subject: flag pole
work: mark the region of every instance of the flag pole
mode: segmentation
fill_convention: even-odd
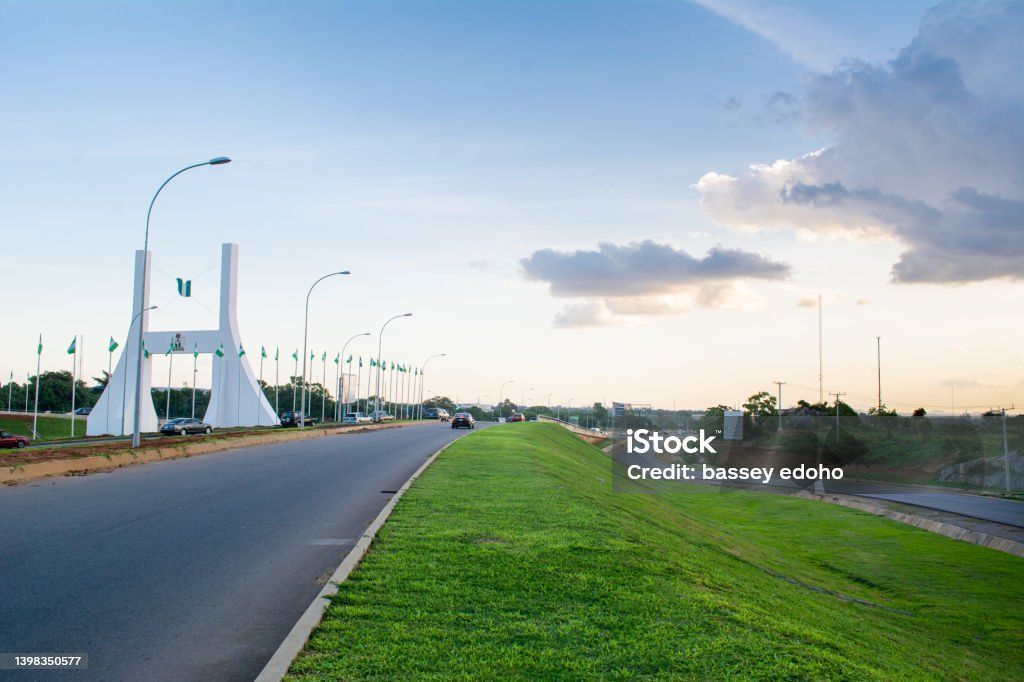
[[[72,438],[74,437],[75,425],[75,390],[77,359],[77,334],[73,339],[71,348],[72,362],[71,402],[71,417],[70,434]]]
[[[260,393],[263,391],[263,363],[265,355],[265,350],[263,346],[261,346],[259,378],[259,382],[258,382]],[[257,426],[261,426],[261,417],[260,413],[261,401],[258,396],[256,407],[257,411]]]
[[[327,391],[326,386],[326,358],[327,354],[324,350],[322,357],[322,391],[323,389],[322,398],[321,423],[323,423],[325,419],[325,411]]]
[[[107,379],[105,389],[108,388],[112,377],[112,355],[113,351],[112,344],[108,344],[108,366]],[[110,420],[110,406],[109,408],[110,401],[108,401],[108,405],[106,411],[106,433],[110,432],[109,422]],[[113,341],[112,336],[110,341]]]
[[[292,409],[293,413],[296,403],[296,392],[297,384],[293,381],[297,377],[298,369],[298,364],[297,350],[296,353],[292,355],[295,360],[295,365],[293,373],[292,381],[293,385],[293,394]]]
[[[8,409],[8,413],[12,413],[13,379],[13,371],[10,372],[9,392]]]
[[[193,357],[193,378],[192,395],[191,414],[191,418],[195,419],[196,385],[198,349],[198,344],[195,342]]]
[[[279,347],[275,347],[275,418],[279,418]]]
[[[40,333],[37,349],[37,372],[35,382],[35,397],[34,406],[33,429],[33,438],[38,439],[37,423],[38,421],[38,406],[40,375],[40,369],[42,345],[42,336]]]
[[[168,353],[169,362],[168,369],[168,376],[166,392],[165,409],[165,422],[169,420],[169,412],[171,397],[172,374],[173,360],[173,348],[169,346]]]

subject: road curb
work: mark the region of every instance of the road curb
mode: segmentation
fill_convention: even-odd
[[[458,438],[445,445],[427,459],[411,476],[384,507],[352,549],[341,562],[321,591],[301,616],[257,677],[255,682],[277,682],[285,676],[293,660],[301,651],[307,642],[312,632],[319,624],[332,596],[337,593],[340,584],[344,582],[366,554],[377,533],[390,515],[400,499],[413,483],[442,452],[454,443]]]
[[[950,524],[892,510],[864,501],[840,495],[809,493],[805,491],[796,495],[835,504],[884,517],[944,536],[1000,551],[1019,557],[1024,558],[1024,543],[1000,537]]]

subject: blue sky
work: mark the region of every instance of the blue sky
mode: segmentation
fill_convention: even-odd
[[[694,186],[709,171],[739,176],[748,165],[795,158],[834,143],[838,133],[826,122],[806,120],[777,93],[801,102],[808,81],[847,56],[883,64],[911,42],[930,3],[707,2],[590,2],[0,3],[0,58],[6,66],[0,152],[0,217],[8,254],[9,312],[21,323],[0,337],[0,364],[21,376],[32,366],[35,333],[47,337],[45,364],[67,364],[60,351],[75,333],[86,334],[86,373],[104,367],[107,336],[123,339],[129,317],[132,252],[141,246],[146,204],[163,177],[189,163],[224,153],[235,163],[182,175],[160,197],[153,218],[155,329],[212,324],[220,242],[241,244],[241,327],[248,345],[300,345],[304,289],[320,274],[343,266],[355,274],[316,292],[311,342],[317,353],[408,309],[416,315],[386,339],[384,355],[413,365],[436,351],[451,354],[435,369],[436,390],[467,401],[495,393],[505,377],[556,401],[624,400],[697,406],[744,397],[785,371],[796,384],[817,385],[815,325],[798,301],[823,289],[836,304],[831,376],[872,395],[873,336],[902,338],[908,363],[924,339],[947,333],[933,290],[974,302],[992,286],[999,297],[1013,285],[981,282],[959,287],[892,287],[888,276],[908,237],[821,244],[784,229],[737,230],[723,211],[706,210],[707,192]],[[792,266],[786,282],[754,283],[759,305],[709,306],[667,315],[626,315],[571,329],[552,324],[569,304],[523,276],[520,261],[541,249],[593,251],[600,242],[622,244],[651,238],[699,257],[716,245],[760,253]],[[907,401],[940,400],[936,373],[978,391],[977,401],[1013,394],[994,367],[951,357],[912,366],[893,381]],[[743,377],[726,376],[765,328],[786,327],[769,363],[757,352],[742,362]],[[194,278],[195,301],[174,298],[173,276]],[[996,325],[1000,311],[970,304],[973,324]],[[1021,357],[1008,348],[999,358],[1020,381]],[[646,373],[644,361],[670,370]]]

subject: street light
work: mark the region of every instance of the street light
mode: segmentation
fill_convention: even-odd
[[[499,410],[498,414],[495,419],[496,424],[499,420],[500,416],[500,411],[503,398],[503,390],[505,386],[510,383],[514,383],[514,380],[511,379],[504,382],[501,386],[499,393],[498,410]]]
[[[321,277],[312,284],[307,293],[305,305],[304,337],[303,348],[302,389],[300,408],[299,428],[303,430],[306,418],[305,408],[306,404],[306,376],[308,332],[308,325],[309,303],[310,297],[313,290],[320,282],[332,276],[348,275],[351,273],[348,270],[329,273]]]
[[[524,390],[521,396],[521,399],[519,407],[521,409],[525,407],[525,400],[526,394],[535,389],[531,387],[525,390]]]
[[[422,419],[423,399],[424,371],[427,364],[433,359],[439,357],[445,357],[447,353],[441,353],[428,357],[420,366],[420,375],[419,398],[419,402],[417,420]]]
[[[126,383],[128,370],[127,365],[124,369],[122,385],[121,421],[121,435],[124,436],[124,418],[126,395]],[[131,331],[136,321],[144,313],[157,308],[159,306],[153,305],[134,315],[129,325],[128,336],[130,337]],[[109,414],[110,410],[108,405],[107,412],[107,425],[109,430]]]
[[[148,240],[150,221],[153,205],[164,187],[173,179],[182,173],[192,169],[204,166],[222,165],[232,161],[227,157],[216,157],[207,161],[186,166],[171,175],[161,184],[151,200],[147,213],[144,240],[142,278],[140,296],[140,307],[139,316],[147,311],[140,308],[144,305],[145,293],[147,288],[148,260]],[[136,390],[134,404],[134,416],[132,448],[138,448],[141,442],[140,420],[141,402],[141,377],[143,365],[143,339],[145,328],[144,322],[140,321],[140,331],[137,349],[136,378]]]
[[[344,363],[345,353],[347,346],[353,339],[372,334],[368,332],[353,335],[344,343],[339,359],[340,363]],[[343,395],[345,382],[344,375],[344,370],[341,370],[341,376],[342,376],[339,388],[338,402],[339,406]],[[345,415],[345,414],[341,413],[342,421]]]
[[[379,338],[377,362],[377,370],[376,380],[374,421],[380,421],[380,392],[381,362],[382,340],[384,329],[393,321],[400,318],[412,316],[412,312],[393,316],[383,324],[380,331]]]

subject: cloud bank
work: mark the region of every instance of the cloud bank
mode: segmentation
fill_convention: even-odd
[[[569,304],[555,319],[556,326],[592,326],[610,323],[623,316],[674,314],[698,307],[719,308],[745,308],[751,306],[755,296],[745,283],[746,279],[779,280],[790,276],[790,266],[763,255],[738,249],[715,247],[701,258],[669,245],[645,240],[622,245],[602,243],[594,250],[561,251],[542,248],[519,262],[526,279],[546,283],[553,297],[586,299],[580,303]]]
[[[1024,279],[1024,82],[1019,72],[1024,56],[1024,1],[995,0],[987,2],[951,2],[938,5],[923,16],[917,37],[888,64],[878,66],[853,60],[809,80],[801,97],[800,117],[809,128],[830,131],[836,143],[798,158],[754,166],[739,176],[708,172],[696,184],[704,209],[719,223],[739,229],[789,228],[808,234],[851,237],[882,235],[900,240],[907,248],[891,271],[896,282],[966,282],[1000,278]]]

